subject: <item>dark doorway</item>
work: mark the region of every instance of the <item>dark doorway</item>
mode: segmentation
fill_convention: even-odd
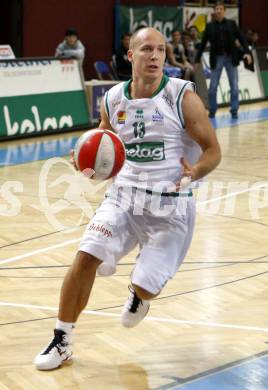
[[[0,45],[7,44],[11,46],[16,57],[20,57],[22,54],[22,0],[5,0],[1,1],[0,24]]]

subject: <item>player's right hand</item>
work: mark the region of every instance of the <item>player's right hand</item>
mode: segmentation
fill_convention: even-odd
[[[76,170],[78,171],[78,167],[76,165],[74,157],[74,149],[71,149],[70,152],[70,162],[73,166],[75,169]]]

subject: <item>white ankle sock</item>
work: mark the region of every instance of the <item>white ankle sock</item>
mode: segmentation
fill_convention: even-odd
[[[75,323],[61,321],[58,319],[57,318],[56,325],[56,329],[58,329],[63,330],[66,334],[71,335],[73,330],[75,326]]]

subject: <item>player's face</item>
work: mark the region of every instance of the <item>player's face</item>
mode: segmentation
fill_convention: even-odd
[[[164,37],[156,31],[142,31],[137,39],[136,43],[133,49],[128,52],[129,59],[132,63],[133,69],[133,75],[137,77],[143,77],[147,78],[156,79],[162,77],[163,69],[166,53],[166,46]]]
[[[222,21],[224,19],[225,15],[225,7],[222,5],[217,5],[214,10],[216,20],[218,21]]]

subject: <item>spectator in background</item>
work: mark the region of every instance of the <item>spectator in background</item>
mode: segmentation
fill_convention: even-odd
[[[199,33],[197,27],[193,25],[194,26],[191,26],[188,30],[193,43],[196,50],[198,50],[198,49],[200,45],[201,41],[199,37]]]
[[[186,59],[190,64],[194,64],[195,57],[196,53],[196,50],[194,46],[194,43],[189,32],[187,31],[183,31],[182,34],[182,41],[184,49]]]
[[[256,48],[257,44],[257,42],[259,38],[258,32],[256,30],[248,29],[246,33],[246,39],[250,49],[252,50]]]
[[[237,39],[241,45],[243,52],[243,59],[250,65],[252,61],[248,46],[246,41],[239,31],[235,21],[231,20],[225,18],[225,6],[223,1],[216,1],[214,8],[214,20],[206,25],[206,28],[200,45],[195,59],[195,63],[199,63],[203,52],[208,42],[210,42],[210,56],[211,78],[209,90],[209,117],[213,118],[217,110],[217,90],[223,67],[225,67],[227,73],[231,91],[231,110],[230,110],[233,120],[238,117],[239,100],[238,75],[237,66],[239,65],[240,55],[237,43]]]
[[[78,38],[78,34],[76,29],[72,28],[70,28],[66,30],[64,41],[57,46],[55,54],[55,57],[70,58],[74,58],[79,60],[82,65],[84,59],[85,53],[85,48],[84,46]]]
[[[238,77],[237,66],[239,65],[240,55],[237,45],[237,39],[240,43],[243,51],[243,57],[249,64],[252,62],[247,43],[239,31],[235,21],[231,20],[225,18],[225,6],[223,1],[216,1],[214,8],[214,20],[206,25],[206,28],[200,45],[195,59],[195,63],[199,63],[203,52],[206,46],[207,42],[210,42],[210,58],[211,76],[208,99],[209,99],[209,117],[214,119],[217,109],[217,91],[223,67],[226,69],[231,91],[231,110],[230,110],[233,120],[238,117],[239,100],[238,99]]]
[[[185,50],[183,45],[181,41],[181,35],[180,31],[174,29],[171,33],[172,40],[166,44],[166,55],[168,63],[173,66],[178,67],[182,70],[183,74],[183,78],[186,80],[190,80],[193,72],[193,67],[187,60],[185,54]]]
[[[119,80],[127,80],[131,78],[132,72],[132,66],[130,62],[128,60],[127,53],[129,49],[129,45],[131,34],[129,33],[125,33],[122,37],[121,42],[121,46],[115,55],[115,61],[114,65],[116,69],[117,77],[118,75]]]

